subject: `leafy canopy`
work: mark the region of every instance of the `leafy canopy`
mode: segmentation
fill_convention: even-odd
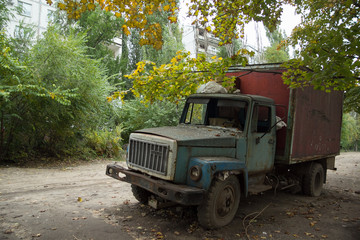
[[[289,45],[299,46],[298,57],[287,62],[283,65],[289,69],[284,75],[284,82],[292,87],[300,87],[312,85],[317,89],[326,91],[337,90],[347,90],[360,85],[360,44],[359,29],[360,5],[359,0],[302,0],[216,0],[212,1],[204,0],[191,0],[188,6],[188,16],[195,19],[193,24],[204,28],[220,39],[220,45],[229,44],[235,39],[243,37],[245,24],[252,20],[263,23],[271,31],[275,30],[280,21],[284,4],[292,4],[302,17],[302,23],[297,26],[288,40],[281,42],[285,47]],[[123,1],[115,0],[97,1],[103,10],[113,12],[115,16],[125,18],[122,28],[126,34],[130,34],[129,28],[139,29],[141,45],[151,45],[156,49],[161,49],[163,44],[161,26],[157,23],[150,23],[149,18],[156,11],[162,11],[168,13],[168,22],[176,22],[176,13],[178,9],[175,0],[156,0],[152,1],[144,0],[127,0]],[[81,13],[87,9],[94,10],[94,0],[81,0],[80,2],[72,0],[63,0],[56,5],[61,9],[65,10],[70,18],[78,18]]]
[[[168,20],[171,22],[176,22],[177,18],[175,13],[178,8],[176,6],[176,0],[154,0],[150,1],[146,0],[142,1],[136,0],[83,0],[79,1],[73,0],[62,0],[57,3],[57,7],[62,10],[66,11],[69,18],[75,19],[79,19],[81,14],[89,10],[91,11],[95,10],[97,3],[104,11],[113,12],[114,15],[119,18],[123,18],[125,21],[122,27],[123,31],[127,35],[131,34],[129,28],[139,29],[141,38],[140,39],[140,45],[151,45],[156,49],[161,49],[163,44],[162,35],[162,30],[160,24],[156,23],[149,23],[148,18],[150,16],[157,11],[165,11],[168,15]],[[51,5],[54,2],[51,0],[47,0],[47,3]]]
[[[145,102],[153,102],[157,100],[161,101],[165,99],[172,102],[179,103],[180,100],[189,95],[196,92],[199,85],[212,80],[221,83],[226,87],[232,89],[235,79],[232,77],[227,77],[226,72],[229,67],[236,64],[246,65],[247,59],[242,55],[252,54],[244,50],[239,52],[231,58],[224,59],[220,58],[212,57],[212,61],[206,61],[206,55],[200,55],[196,58],[190,58],[190,52],[179,51],[169,64],[163,64],[157,67],[154,62],[146,61],[142,61],[137,64],[137,69],[127,76],[129,78],[133,80],[133,87],[127,91],[117,92],[107,99],[110,101],[119,97],[123,99],[128,92],[132,92],[137,97],[142,97]]]
[[[360,83],[360,47],[360,18],[360,2],[357,0],[342,0],[338,1],[320,0],[307,0],[303,1],[295,1],[297,7],[297,11],[302,15],[302,23],[294,29],[288,44],[297,45],[301,48],[298,53],[300,57],[292,60],[285,65],[290,69],[286,74],[284,80],[292,87],[297,87],[307,85],[313,85],[318,89],[330,91],[331,89],[340,90],[345,90],[354,87]]]

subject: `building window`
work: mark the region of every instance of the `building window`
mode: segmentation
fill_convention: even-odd
[[[203,36],[204,37],[205,36],[205,32],[204,29],[199,29],[199,36]]]
[[[19,1],[19,6],[21,9],[21,14],[24,16],[31,17],[31,15],[32,5],[24,2]]]

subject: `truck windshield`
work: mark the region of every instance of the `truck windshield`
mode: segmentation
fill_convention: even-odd
[[[230,128],[234,128],[242,131],[244,129],[248,104],[244,101],[236,100],[209,98],[208,99],[198,98],[199,99],[193,98],[195,99],[188,99],[186,104],[182,123],[200,125],[214,126],[221,127]]]

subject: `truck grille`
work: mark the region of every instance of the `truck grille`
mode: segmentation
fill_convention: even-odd
[[[128,162],[132,165],[155,172],[162,175],[167,175],[167,165],[169,153],[169,146],[165,144],[154,143],[150,143],[145,141],[130,139],[129,145]]]

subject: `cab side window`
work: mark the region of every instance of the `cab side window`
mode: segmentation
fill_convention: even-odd
[[[270,130],[271,124],[271,108],[267,106],[260,105],[256,105],[254,108],[253,116],[252,121],[252,132],[264,133]]]

